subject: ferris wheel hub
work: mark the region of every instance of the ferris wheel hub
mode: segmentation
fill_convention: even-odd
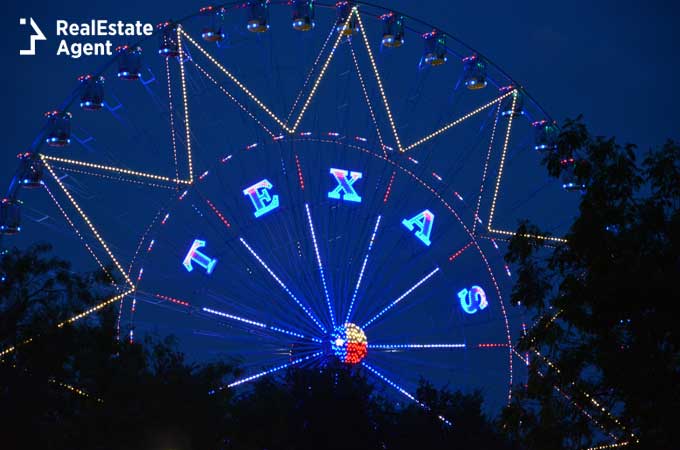
[[[364,359],[367,354],[367,339],[365,333],[358,325],[351,323],[347,323],[338,326],[330,336],[331,351],[337,357],[340,362],[351,365],[360,363]]]

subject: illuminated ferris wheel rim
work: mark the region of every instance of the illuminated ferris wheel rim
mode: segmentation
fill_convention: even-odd
[[[434,196],[449,214],[453,215],[471,241],[448,258],[449,264],[468,248],[476,249],[493,286],[502,318],[499,325],[503,330],[505,343],[495,344],[475,344],[470,348],[484,348],[505,347],[508,352],[509,374],[509,381],[507,385],[509,397],[512,383],[512,361],[514,348],[509,328],[509,322],[504,300],[493,269],[484,251],[481,247],[476,237],[468,228],[443,195],[412,171],[402,165],[393,158],[384,157],[381,153],[367,146],[362,146],[357,143],[344,141],[341,136],[335,139],[331,139],[326,136],[316,137],[311,133],[305,132],[301,134],[286,137],[272,141],[264,146],[288,142],[293,144],[300,143],[326,144],[341,147],[345,150],[362,153],[389,166],[391,171],[397,170],[410,179],[419,184],[426,194]],[[320,334],[312,333],[304,337],[320,344],[320,348],[308,350],[309,355],[326,356],[335,356],[342,362],[351,365],[359,364],[364,366],[370,371],[380,377],[364,360],[370,349],[377,351],[398,351],[408,349],[436,349],[440,350],[463,349],[469,347],[465,343],[447,344],[438,343],[399,345],[380,343],[369,345],[363,330],[383,314],[383,310],[361,325],[355,325],[348,313],[344,323],[340,322]],[[204,179],[199,177],[192,185],[188,186],[170,199],[167,208],[159,210],[154,219],[146,230],[156,229],[154,237],[158,238],[162,233],[158,228],[167,218],[175,213],[175,208],[186,203],[185,199],[188,193],[197,192],[199,198],[208,198],[200,192]],[[145,265],[147,261],[143,249],[152,237],[151,233],[145,233],[140,239],[137,247],[137,251],[130,265],[129,277],[133,277],[134,273]],[[258,151],[269,154],[267,148],[259,149],[259,146],[248,145],[215,162],[205,173],[212,173],[217,166],[225,170],[233,165],[224,166],[225,161],[237,160],[239,156],[253,152],[253,148],[258,147]],[[140,285],[140,294],[151,304],[159,305],[158,299],[164,297],[164,299],[174,303],[183,302],[188,299],[178,299],[155,294]],[[219,311],[209,308],[203,308],[203,312],[241,321],[245,321],[229,312]],[[487,304],[486,296],[481,288],[473,286],[471,295],[482,295],[480,309],[485,308]],[[337,341],[338,336],[351,330],[355,339],[353,345],[348,347],[349,340]],[[240,240],[252,254],[254,250],[240,237],[240,233],[235,233],[227,240],[238,244]],[[437,261],[437,268],[421,280],[416,286],[440,270],[447,261]],[[295,240],[291,238],[290,243],[279,242],[279,247],[286,247],[293,244]],[[248,227],[257,221],[252,219],[243,226]],[[290,210],[282,206],[281,211],[293,214]],[[213,209],[216,215],[223,221],[221,213]],[[262,257],[266,260],[268,255],[266,252]],[[465,310],[469,315],[475,312]],[[294,180],[293,185],[298,184],[298,180]],[[480,293],[476,294],[475,289],[479,289]],[[215,205],[209,202],[211,209]],[[256,256],[262,265],[260,256]],[[301,158],[304,162],[304,151]],[[199,308],[196,313],[202,314]],[[292,178],[296,178],[294,174],[290,174]]]
[[[403,28],[419,35],[435,30],[442,35],[454,41],[466,50],[467,55],[455,51],[448,45],[444,46],[447,52],[461,59],[474,54],[496,70],[504,79],[499,82],[490,77],[488,79],[496,82],[497,87],[506,86],[511,86],[523,95],[521,97],[528,99],[540,113],[543,120],[556,125],[556,121],[551,116],[522,85],[512,78],[508,73],[492,60],[454,35],[441,28],[410,15],[374,3],[357,0],[352,3],[358,7],[364,6],[374,11],[361,9],[359,13],[372,19],[379,20],[381,15],[387,13],[393,13],[419,25],[423,28],[419,30],[407,25]],[[83,91],[83,86],[80,82],[56,110],[67,112]],[[34,152],[44,144],[44,136],[47,129],[45,124],[29,147],[29,152]],[[91,74],[97,78],[102,75],[118,60],[118,56],[114,56]],[[244,2],[234,1],[213,5],[212,8],[222,8],[235,10],[244,9]],[[155,29],[153,33],[134,43],[128,45],[133,46],[138,46],[153,39],[157,39],[162,33],[163,29]],[[201,12],[197,11],[171,23],[181,25],[200,16]],[[313,5],[323,8],[332,9],[336,7],[336,3],[313,1]],[[287,6],[291,3],[287,0],[275,0],[269,2],[269,5]]]

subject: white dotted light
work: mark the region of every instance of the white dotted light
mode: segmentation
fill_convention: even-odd
[[[316,325],[320,328],[323,333],[328,332],[325,328],[307,307],[300,302],[300,301],[270,268],[250,246],[242,237],[239,240],[251,254],[280,286],[295,302]]]
[[[193,166],[191,146],[191,134],[189,118],[188,100],[185,76],[184,59],[184,51],[181,39],[183,33],[181,25],[177,26],[177,37],[179,52],[179,59],[181,82],[185,119],[186,142],[189,171],[189,183],[193,183]]]
[[[376,218],[376,222],[370,239],[368,248],[364,258],[357,282],[356,284],[347,314],[345,322],[349,322],[353,309],[354,304],[357,297],[358,291],[362,282],[365,270],[374,242],[381,219],[380,215]]]
[[[127,274],[111,251],[106,243],[83,210],[81,208],[56,174],[44,155],[40,155],[43,163],[69,200],[76,209],[104,249],[111,259],[116,267],[130,286],[134,288],[134,284],[130,279]]]
[[[348,41],[352,57],[362,89],[370,115],[374,124],[377,136],[382,150],[385,156],[387,156],[384,143],[382,137],[378,124],[376,116],[371,103],[361,70],[360,69],[353,46],[351,40]]]
[[[402,150],[404,152],[412,149],[426,142],[450,129],[495,104],[501,102],[505,98],[517,91],[511,91],[480,107],[470,112],[450,123],[420,139]]]
[[[181,184],[191,184],[190,181],[178,179],[173,179],[169,177],[157,175],[149,173],[137,171],[111,166],[64,158],[40,154],[42,161],[52,161],[64,164],[67,164],[79,166],[100,170],[118,173],[144,178]]]
[[[305,207],[309,226],[314,248],[318,267],[326,301],[330,316],[331,320],[332,328],[335,328],[335,317],[331,302],[329,293],[326,282],[325,275],[317,241],[314,226],[312,221],[310,209],[308,204],[305,204]]]
[[[365,31],[362,20],[358,12],[358,8],[355,6],[349,16],[356,15],[361,33],[365,44],[371,65],[375,75],[379,90],[388,118],[397,146],[400,151],[403,151],[400,139],[397,131],[396,126],[382,82],[371,48],[370,43]]]
[[[421,279],[414,285],[406,291],[399,297],[384,308],[372,318],[365,323],[361,328],[365,328],[369,325],[374,322],[380,317],[393,307],[395,306],[415,290],[429,279],[441,270],[437,267]]]
[[[293,131],[287,127],[284,122],[280,119],[242,83],[230,72],[205,50],[194,40],[179,27],[178,28],[178,32],[180,33],[190,42],[223,73],[233,82],[253,101],[285,130],[289,133]]]

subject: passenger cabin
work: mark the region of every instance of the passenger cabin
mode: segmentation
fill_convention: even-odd
[[[356,17],[352,12],[354,7],[354,2],[350,1],[338,1],[336,4],[336,12],[337,16],[336,21],[336,31],[343,36],[350,36],[358,31],[358,25]]]
[[[579,181],[575,173],[576,161],[573,157],[571,158],[567,158],[560,161],[561,167],[561,175],[562,186],[566,191],[571,192],[581,192],[585,190],[586,185]]]
[[[310,31],[315,26],[314,17],[314,8],[312,0],[292,0],[292,6],[293,10],[292,17],[292,26],[295,31]]]
[[[116,47],[116,52],[118,63],[117,77],[124,80],[138,80],[141,75],[142,58],[142,51],[141,47],[134,47],[127,45]]]
[[[45,141],[49,146],[56,147],[64,147],[70,144],[71,124],[72,113],[55,110],[44,113],[47,120],[47,132]]]
[[[94,111],[102,109],[104,105],[104,76],[95,76],[88,74],[87,75],[83,75],[78,78],[82,86],[82,89],[80,102],[80,106],[83,110]]]
[[[466,88],[470,90],[477,90],[485,88],[487,85],[487,67],[485,61],[476,55],[472,55],[467,57],[463,58],[463,77]]]
[[[511,117],[515,118],[524,115],[524,110],[523,105],[524,101],[523,94],[518,89],[516,94],[510,94],[502,100],[500,112],[502,117]],[[512,91],[517,89],[513,85],[509,85],[500,88],[499,90],[502,95]]]
[[[268,16],[268,3],[264,1],[250,1],[248,4],[248,11],[247,30],[256,33],[261,33],[265,32],[269,29]]]
[[[19,185],[24,188],[31,189],[38,188],[43,186],[43,166],[40,158],[29,152],[17,154],[17,157],[20,161],[19,171],[17,175]]]
[[[445,37],[443,33],[438,30],[434,30],[424,34],[422,36],[424,40],[424,53],[422,58],[422,62],[430,66],[440,66],[448,61]]]
[[[177,34],[177,26],[172,20],[157,24],[157,28],[159,31],[159,48],[158,53],[162,56],[167,58],[178,57],[180,53]]]
[[[16,234],[21,230],[20,223],[20,206],[17,201],[7,198],[3,198],[0,202],[0,234],[7,235],[12,235]]]
[[[383,25],[382,40],[382,45],[386,47],[390,47],[394,48],[399,47],[404,44],[404,20],[403,16],[399,16],[392,12],[390,12],[380,16]]]
[[[535,132],[535,139],[534,148],[536,151],[543,152],[555,150],[557,146],[558,129],[556,123],[543,120],[532,123]]]
[[[224,34],[222,30],[222,25],[224,17],[224,9],[220,7],[211,6],[207,6],[199,9],[200,18],[202,25],[202,29],[201,36],[204,41],[212,43],[222,41],[224,38]]]

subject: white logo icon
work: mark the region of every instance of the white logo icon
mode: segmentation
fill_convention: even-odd
[[[30,37],[30,49],[20,49],[19,55],[36,55],[36,41],[41,40],[46,40],[45,36],[41,30],[37,25],[33,19],[34,18],[29,18],[31,27],[32,27],[34,33]],[[20,25],[26,25],[27,21],[26,18],[20,18],[19,21]]]

